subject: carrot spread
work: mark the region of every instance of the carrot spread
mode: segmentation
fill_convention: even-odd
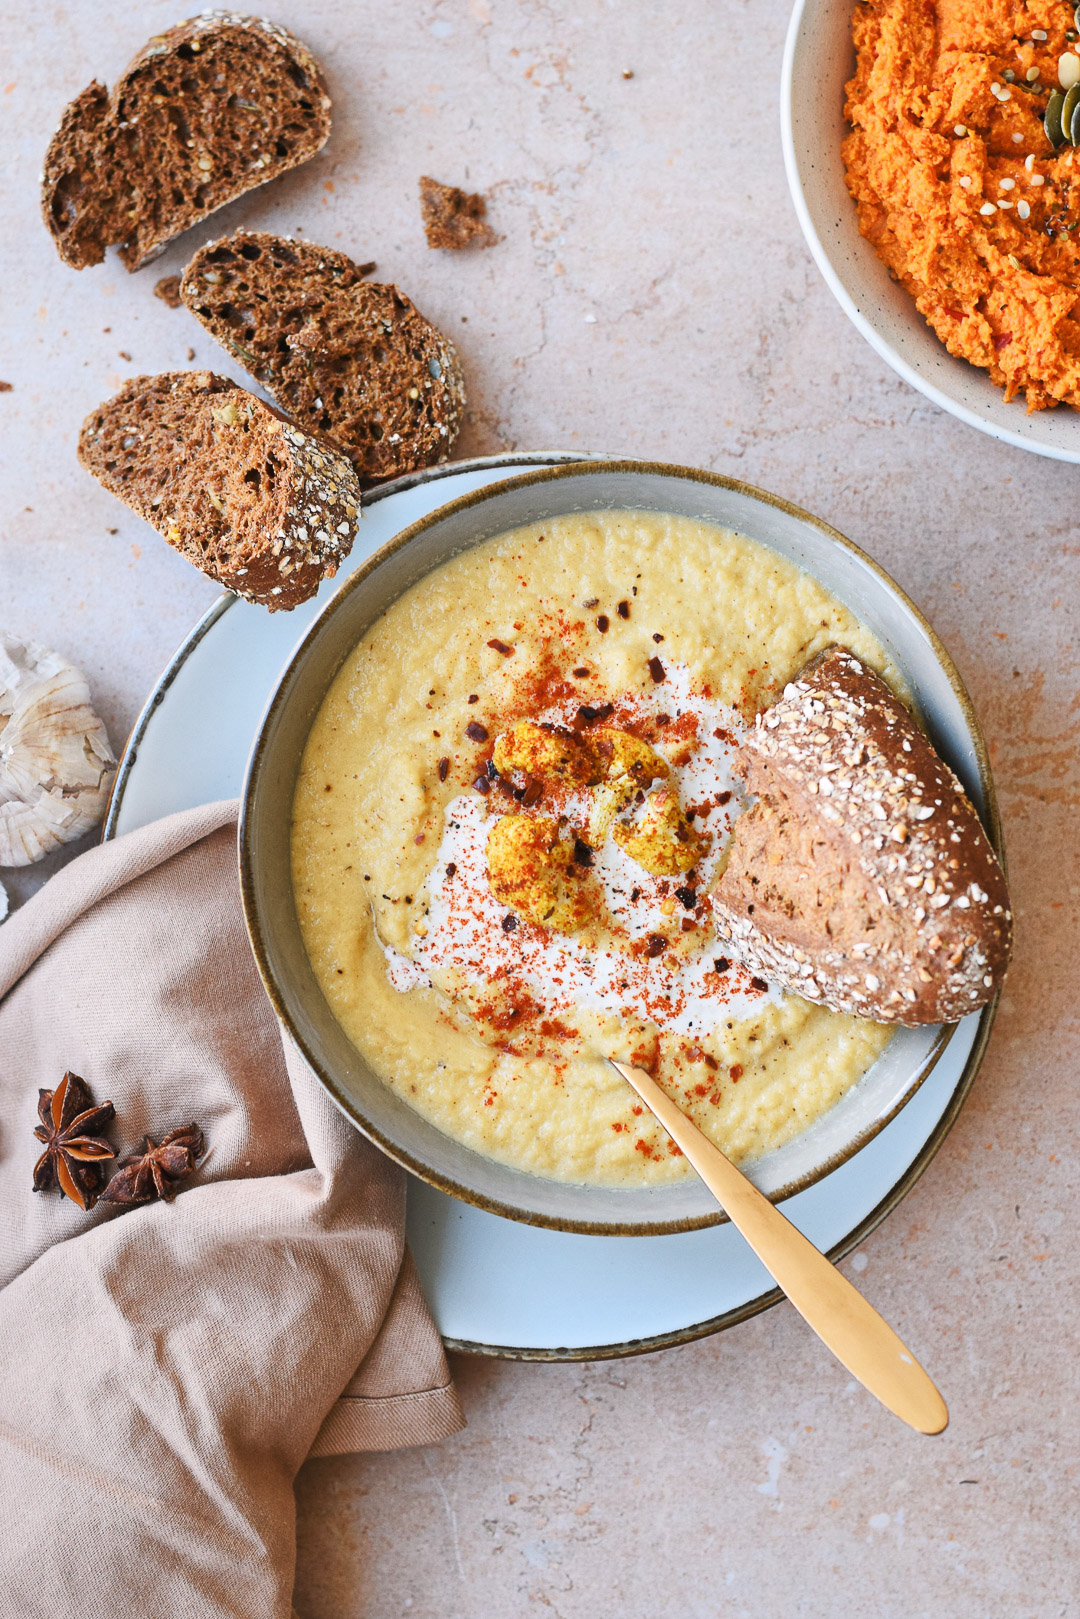
[[[1080,136],[1080,117],[1072,121],[1080,90],[1068,101],[1067,93],[1080,79],[1080,45],[1072,6],[1056,0],[1003,3],[999,0],[859,0],[852,20],[858,70],[847,87],[846,116],[852,128],[842,147],[849,188],[858,206],[860,229],[951,353],[985,369],[1009,399],[1022,392],[1030,411],[1080,402],[1080,158],[1060,117]]]

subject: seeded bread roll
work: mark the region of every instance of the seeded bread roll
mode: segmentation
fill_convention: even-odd
[[[156,256],[169,240],[233,199],[315,155],[329,136],[331,104],[318,62],[298,39],[268,20],[209,10],[154,38],[138,53],[111,93],[96,80],[69,104],[47,153],[41,186],[44,219],[65,262],[78,269],[102,262],[108,246],[118,244],[122,261],[133,272]]]
[[[745,779],[758,801],[736,824],[727,865],[713,898],[717,931],[751,968],[805,998],[863,1018],[913,1025],[955,1021],[986,1003],[1000,986],[1011,952],[1011,914],[1004,876],[976,814],[957,779],[887,685],[848,650],[832,646],[808,662],[774,707],[759,716],[746,745]]]
[[[78,449],[80,462],[108,489],[150,523],[194,566],[246,599],[263,603],[272,611],[291,608],[312,596],[350,551],[358,526],[360,491],[351,463],[325,438],[300,431],[269,406],[229,380],[205,371],[136,378],[83,422]]]
[[[268,234],[241,232],[203,247],[186,268],[179,291],[185,304],[295,420],[331,435],[351,459],[365,482],[392,477],[445,459],[460,426],[465,402],[464,381],[455,348],[395,286],[367,283],[364,270],[339,251]]]

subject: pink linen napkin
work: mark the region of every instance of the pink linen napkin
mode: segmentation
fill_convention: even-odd
[[[258,978],[243,924],[236,868],[234,803],[183,812],[80,856],[0,928],[0,1585],[4,1619],[88,1612],[271,1619],[289,1614],[295,1555],[293,1479],[305,1457],[433,1443],[464,1425],[441,1346],[404,1245],[404,1176],[340,1115],[278,1025]],[[32,1192],[38,1088],[54,1089],[68,1069],[117,1110],[107,1134],[122,1154],[195,1119],[204,1131],[208,1151],[173,1200],[119,1210],[102,1201],[88,1214],[56,1191]]]

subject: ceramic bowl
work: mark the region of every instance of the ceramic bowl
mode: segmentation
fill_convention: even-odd
[[[846,187],[841,145],[848,129],[843,117],[844,87],[856,67],[850,27],[855,0],[796,0],[787,36],[782,73],[781,132],[787,178],[802,231],[821,272],[839,304],[871,346],[904,379],[954,416],[1003,442],[1056,459],[1080,463],[1080,412],[1064,407],[1028,415],[1022,397],[1008,404],[984,371],[950,354],[918,311],[908,292],[893,280],[870,244],[860,235],[855,205]]]
[[[710,473],[638,462],[584,462],[536,471],[460,497],[403,531],[349,577],[305,635],[279,682],[256,738],[245,785],[240,831],[241,882],[248,926],[263,981],[281,1019],[336,1102],[364,1133],[406,1168],[450,1194],[512,1218],[568,1230],[608,1234],[655,1234],[714,1223],[723,1216],[697,1180],[663,1188],[605,1188],[559,1182],[508,1168],[459,1143],[430,1124],[380,1081],[345,1035],[316,982],[302,940],[291,889],[289,843],[292,801],[302,750],[324,695],[345,658],[385,609],[418,579],[461,551],[520,525],[572,512],[630,508],[676,514],[730,527],[770,547],[816,577],[880,638],[904,673],[932,738],[963,781],[996,841],[998,833],[987,753],[969,699],[944,648],[912,604],[876,564],[826,524],[766,493]],[[801,1135],[755,1163],[751,1178],[777,1200],[809,1184],[852,1155],[895,1114],[928,1074],[952,1032],[949,1028],[900,1029],[873,1067],[832,1110]]]

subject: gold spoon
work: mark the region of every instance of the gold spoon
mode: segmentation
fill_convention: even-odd
[[[664,1127],[797,1310],[853,1376],[898,1417],[920,1433],[935,1434],[946,1429],[949,1410],[933,1382],[893,1330],[830,1261],[714,1146],[643,1069],[611,1060],[612,1064]]]

